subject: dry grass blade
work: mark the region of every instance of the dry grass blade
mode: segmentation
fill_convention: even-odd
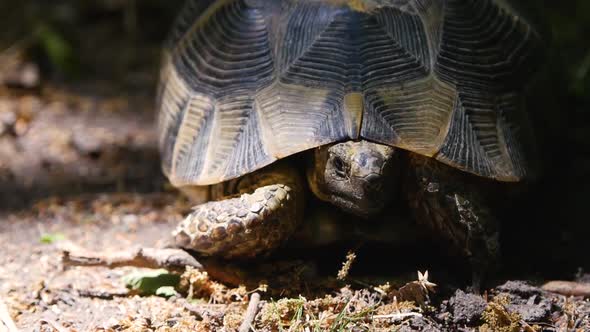
[[[346,279],[349,273],[351,267],[356,258],[356,254],[354,252],[350,251],[351,252],[348,252],[346,256],[346,260],[343,264],[337,275],[337,280],[342,280]]]
[[[377,315],[373,316],[373,319],[389,319],[393,321],[403,320],[404,319],[408,317],[423,317],[423,315],[419,313],[411,312],[407,312],[409,313],[399,313],[384,315]]]

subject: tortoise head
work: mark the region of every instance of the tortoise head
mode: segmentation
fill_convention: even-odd
[[[396,168],[397,154],[393,147],[366,141],[349,141],[322,147],[315,150],[313,166],[308,173],[308,181],[313,192],[321,199],[330,202],[351,213],[366,217],[380,212],[393,195],[398,172]]]

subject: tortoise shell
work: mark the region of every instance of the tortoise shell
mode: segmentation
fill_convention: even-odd
[[[527,175],[520,127],[526,124],[522,117],[522,91],[536,65],[541,45],[538,32],[504,0],[194,0],[188,2],[177,21],[166,46],[158,94],[160,146],[164,171],[175,185],[207,185],[238,177],[295,153],[334,142],[363,139],[393,146],[433,158],[461,170],[501,181],[518,181]]]

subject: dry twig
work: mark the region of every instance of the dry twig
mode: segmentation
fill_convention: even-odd
[[[42,323],[45,323],[49,325],[54,329],[59,332],[70,332],[70,329],[68,329],[58,322],[52,319],[48,318],[43,318],[39,321]]]
[[[97,298],[110,300],[119,297],[124,297],[129,296],[130,293],[128,289],[117,289],[113,290],[95,289],[76,289],[77,294],[81,297]]]
[[[7,306],[1,298],[0,299],[0,323],[1,323],[0,327],[4,326],[7,330],[7,332],[17,332],[19,331],[11,317]]]
[[[568,296],[573,296],[590,297],[590,283],[586,283],[566,281],[550,281],[543,285],[542,289],[546,291],[563,295]]]
[[[203,269],[202,265],[193,257],[185,251],[178,249],[139,248],[134,250],[124,251],[113,253],[94,253],[81,251],[79,252],[72,252],[65,249],[62,253],[62,261],[65,266],[105,266],[111,268],[126,266],[130,266],[146,268],[163,268],[171,270],[183,271],[187,265],[199,269]]]
[[[251,329],[251,325],[254,320],[259,308],[260,297],[260,293],[253,293],[250,297],[249,304],[242,323],[239,328],[239,332],[249,332]]]

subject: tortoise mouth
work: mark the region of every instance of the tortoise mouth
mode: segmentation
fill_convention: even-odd
[[[337,195],[333,194],[331,197],[331,202],[340,208],[344,211],[363,218],[369,218],[381,212],[385,205],[378,200],[373,201],[363,200],[359,200],[354,198]]]

